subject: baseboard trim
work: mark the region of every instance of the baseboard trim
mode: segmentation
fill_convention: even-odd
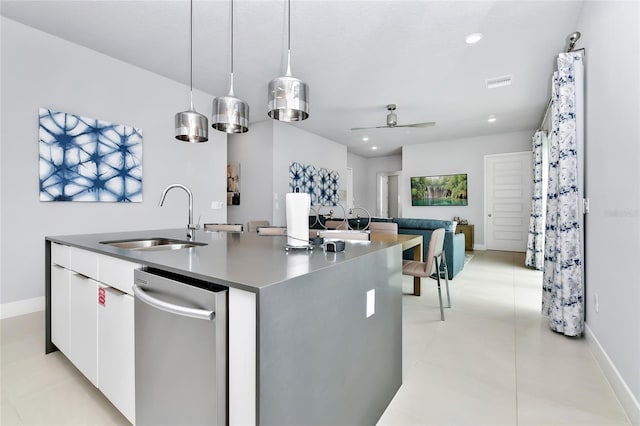
[[[476,250],[482,251],[486,251],[486,246],[483,244],[474,244],[473,248],[474,252]]]
[[[640,425],[640,403],[626,383],[602,346],[588,325],[587,323],[585,326],[585,337],[590,347],[591,351],[603,372],[613,389],[628,417],[632,425]]]
[[[45,306],[45,300],[44,296],[36,297],[37,298],[26,299],[8,303],[0,304],[0,319],[8,318],[44,310]]]

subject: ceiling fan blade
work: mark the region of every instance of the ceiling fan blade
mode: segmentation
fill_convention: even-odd
[[[407,127],[420,128],[436,126],[434,125],[437,123],[433,122],[421,122],[423,123],[418,123],[402,125],[397,125],[394,127]]]
[[[349,130],[353,131],[362,130],[366,130],[376,128],[374,127],[359,127],[355,128],[352,128]]]
[[[353,131],[362,130],[366,130],[382,128],[387,128],[390,126],[378,126],[374,127],[364,127],[352,128],[349,130]]]

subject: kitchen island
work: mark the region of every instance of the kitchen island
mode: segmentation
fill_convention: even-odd
[[[258,236],[257,234],[196,231],[195,241],[204,245],[176,250],[144,251],[125,249],[102,244],[106,241],[148,238],[168,238],[184,240],[184,230],[158,230],[119,233],[46,237],[47,299],[46,347],[48,352],[56,349],[51,338],[51,272],[53,244],[78,249],[110,259],[150,267],[228,287],[228,424],[293,425],[374,425],[402,383],[402,332],[401,243],[361,241],[346,242],[345,252],[324,252],[321,247],[310,250],[285,250],[286,236]]]

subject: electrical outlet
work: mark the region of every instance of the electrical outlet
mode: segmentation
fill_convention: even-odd
[[[366,318],[368,318],[372,316],[375,312],[375,289],[370,289],[366,294]]]
[[[599,311],[599,296],[596,292],[594,295],[595,303],[595,312],[598,313]]]

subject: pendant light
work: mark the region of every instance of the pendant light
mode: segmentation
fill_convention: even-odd
[[[180,112],[175,115],[175,137],[179,140],[193,143],[204,142],[208,141],[208,122],[207,117],[195,111],[193,100],[193,62],[192,58],[193,54],[193,0],[190,0],[190,51],[189,55],[190,67],[190,109],[187,111]]]
[[[308,92],[309,92],[307,84],[303,81],[297,78],[292,77],[290,65],[291,53],[291,13],[290,0],[287,0],[288,14],[288,38],[287,65],[286,76],[272,79],[268,86],[268,116],[274,119],[287,122],[304,120],[309,117]]]
[[[234,54],[234,0],[231,0],[231,33],[230,42],[231,58],[230,87],[228,95],[214,98],[213,103],[213,108],[212,127],[217,130],[227,133],[244,133],[248,131],[249,121],[249,104],[235,97],[233,88]]]

